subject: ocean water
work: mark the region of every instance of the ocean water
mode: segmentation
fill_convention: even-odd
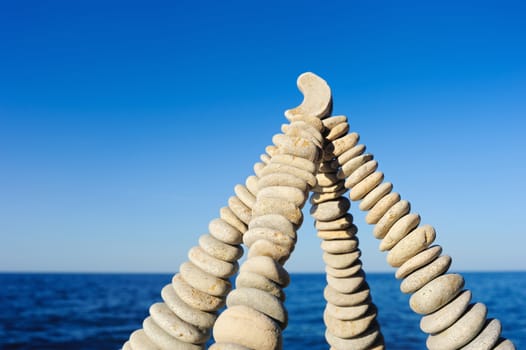
[[[171,275],[161,274],[15,274],[0,274],[0,349],[118,349],[133,330],[139,328],[151,304],[160,300],[160,289],[171,280]],[[473,291],[473,300],[485,302],[489,310],[488,317],[499,318],[503,326],[503,335],[513,341],[518,349],[526,349],[526,272],[462,273],[466,281],[466,286]],[[322,315],[324,307],[323,291],[326,277],[322,274],[291,274],[291,285],[286,288],[287,299],[286,304],[289,314],[289,325],[284,333],[284,348],[288,350],[303,349],[315,350],[328,348],[325,342]],[[378,318],[388,349],[401,350],[424,349],[426,335],[419,330],[419,317],[410,310],[408,304],[409,297],[399,292],[399,281],[390,273],[381,274],[371,273],[366,276],[372,291],[373,299],[379,310]]]

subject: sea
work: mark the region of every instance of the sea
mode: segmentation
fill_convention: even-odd
[[[139,274],[1,273],[0,278],[0,349],[97,349],[118,350],[134,329],[140,328],[151,304],[160,301],[160,289],[171,281],[171,274]],[[488,317],[500,319],[503,327],[503,336],[513,341],[517,349],[526,349],[526,272],[463,272],[467,286],[473,293],[473,300],[485,303],[489,310]],[[324,307],[323,290],[326,283],[324,274],[291,274],[291,283],[286,289],[286,305],[289,315],[289,324],[283,333],[285,350],[304,349],[314,350],[328,349],[324,336],[325,329],[322,318]],[[420,317],[411,311],[408,305],[409,297],[399,291],[400,281],[395,279],[393,273],[367,273],[367,280],[371,289],[374,302],[379,310],[378,318],[385,340],[387,349],[399,350],[424,349],[426,336],[419,328]]]

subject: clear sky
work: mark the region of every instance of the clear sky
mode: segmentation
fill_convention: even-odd
[[[437,241],[453,259],[453,270],[526,270],[525,194],[526,190],[526,4],[520,1],[209,1],[2,1],[0,5],[0,271],[131,271],[174,272],[233,192],[233,187],[252,173],[252,167],[285,120],[283,111],[300,103],[302,97],[295,87],[296,76],[310,70],[326,79],[334,92],[334,113],[348,115],[351,126],[379,162],[382,171],[425,222],[437,228]],[[322,271],[320,246],[310,219],[306,218],[294,253],[286,266],[291,271]],[[356,203],[353,207],[366,271],[391,271]]]

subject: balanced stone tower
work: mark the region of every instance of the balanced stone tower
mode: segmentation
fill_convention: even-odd
[[[487,319],[487,307],[481,302],[472,302],[472,292],[464,287],[464,279],[460,274],[448,273],[452,257],[442,254],[442,246],[434,244],[436,233],[432,226],[421,223],[420,215],[411,211],[410,203],[393,190],[393,183],[384,181],[384,173],[378,170],[378,163],[359,141],[359,134],[350,131],[346,116],[332,116],[332,98],[330,88],[324,80],[312,73],[303,73],[298,79],[298,87],[305,97],[299,106],[284,112],[288,121],[274,137],[245,183],[234,187],[234,195],[228,199],[228,205],[220,209],[219,217],[209,222],[209,233],[200,237],[197,245],[189,250],[188,257],[172,280],[161,292],[163,302],[152,305],[141,329],[133,332],[123,346],[123,350],[177,349],[204,349],[212,334],[215,341],[210,350],[267,350],[282,349],[282,333],[287,325],[288,315],[283,303],[285,299],[284,288],[291,282],[284,265],[293,251],[303,219],[302,210],[310,194],[311,213],[321,242],[327,282],[324,294],[327,303],[323,316],[326,327],[325,337],[332,350],[384,350],[383,336],[376,318],[378,311],[373,302],[361,263],[357,228],[349,211],[352,201],[360,201],[359,208],[367,212],[366,223],[374,225],[373,235],[380,240],[379,249],[387,252],[387,262],[396,269],[395,277],[402,280],[400,288],[403,293],[410,293],[410,308],[421,316],[420,329],[429,334],[425,345],[431,350],[466,349],[516,349],[511,341],[501,337],[501,323],[496,319]],[[242,244],[248,249],[247,258],[239,268],[238,261],[243,254]],[[234,291],[229,280],[237,273]],[[218,316],[218,311],[226,305],[226,309]]]

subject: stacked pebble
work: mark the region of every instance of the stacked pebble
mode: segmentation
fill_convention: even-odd
[[[179,272],[172,278],[172,283],[165,286],[161,292],[163,303],[156,303],[149,308],[150,316],[145,319],[142,328],[132,333],[129,340],[123,345],[123,350],[176,349],[204,349],[206,341],[210,338],[212,328],[217,316],[217,312],[225,303],[226,295],[231,291],[231,284],[228,279],[238,271],[238,260],[243,254],[241,243],[251,217],[252,209],[255,203],[258,186],[258,176],[249,176],[246,181],[245,186],[237,184],[234,189],[236,195],[229,198],[228,205],[220,209],[220,217],[209,222],[209,234],[202,235],[199,239],[199,245],[190,249],[188,255],[189,260],[181,265]],[[265,167],[265,163],[257,163],[254,167],[259,172]],[[267,161],[268,154],[261,157]]]
[[[259,186],[248,229],[243,238],[243,242],[248,246],[247,260],[242,265],[236,281],[236,288],[227,297],[227,308],[218,318],[213,329],[214,338],[216,342],[210,349],[219,350],[248,349],[269,350],[282,348],[282,331],[287,325],[288,316],[283,304],[285,296],[282,289],[289,284],[289,275],[282,265],[286,262],[294,248],[296,240],[296,232],[304,219],[301,210],[305,203],[310,189],[317,184],[315,174],[323,140],[321,132],[323,125],[319,119],[329,113],[330,94],[324,105],[316,114],[303,103],[303,108],[296,109],[299,113],[287,113],[286,115],[291,123],[282,127],[283,134],[278,134],[273,137],[274,147],[268,147],[267,152],[271,155],[267,166],[258,172]],[[324,83],[321,87],[329,90]],[[310,82],[312,77],[306,76]]]
[[[426,344],[429,349],[435,350],[460,349],[515,349],[509,340],[500,338],[501,325],[497,319],[486,319],[487,310],[485,305],[481,303],[470,304],[472,292],[463,289],[465,281],[461,275],[447,272],[451,263],[451,256],[441,255],[442,249],[439,245],[430,246],[435,239],[435,229],[428,225],[420,225],[420,216],[412,212],[408,200],[402,200],[399,194],[393,191],[393,185],[389,182],[384,182],[383,172],[377,171],[378,165],[371,155],[359,153],[359,146],[355,146],[356,151],[348,156],[339,155],[336,162],[342,165],[337,177],[345,180],[345,187],[350,190],[349,196],[352,201],[361,201],[359,206],[361,210],[368,211],[365,219],[368,224],[374,224],[373,235],[381,241],[379,247],[380,251],[388,251],[387,262],[394,267],[398,267],[396,278],[403,279],[400,288],[403,293],[413,293],[410,299],[410,306],[413,311],[423,316],[420,326],[423,331],[429,334]],[[344,137],[357,139],[359,135],[352,133]]]
[[[327,284],[324,294],[327,304],[323,315],[326,328],[326,339],[333,350],[354,349],[358,350],[371,349],[384,349],[382,336],[376,318],[376,308],[372,301],[360,259],[361,252],[358,247],[357,229],[353,222],[353,217],[348,212],[351,202],[343,195],[348,191],[344,186],[345,180],[338,171],[339,167],[338,157],[356,156],[363,153],[365,147],[362,145],[356,146],[358,139],[355,134],[347,134],[349,127],[346,116],[333,116],[323,120],[325,143],[322,161],[319,163],[317,175],[317,186],[312,189],[311,204],[311,214],[315,220],[315,226],[322,241],[323,259],[326,265]]]

